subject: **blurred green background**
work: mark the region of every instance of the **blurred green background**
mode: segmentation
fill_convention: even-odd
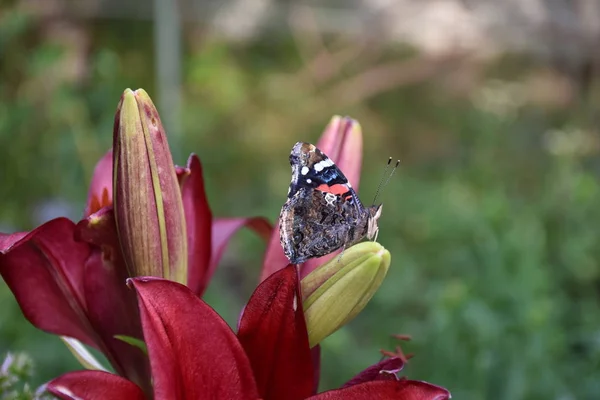
[[[360,193],[366,203],[372,198],[388,155],[403,161],[381,198],[385,205],[378,240],[392,252],[392,266],[384,284],[362,314],[323,343],[322,389],[336,387],[379,358],[378,349],[396,346],[389,334],[412,334],[413,340],[402,348],[416,354],[404,371],[407,376],[447,387],[457,399],[595,399],[600,391],[600,206],[598,107],[600,102],[594,42],[549,30],[529,46],[514,46],[514,40],[464,45],[452,42],[452,30],[434,22],[415,28],[420,39],[431,30],[444,33],[438,47],[389,33],[389,25],[376,23],[385,11],[355,22],[336,1],[323,13],[313,6],[298,7],[284,1],[228,2],[173,19],[166,1],[111,9],[111,1],[68,2],[0,1],[0,231],[26,231],[57,215],[80,218],[94,164],[111,145],[114,111],[124,88],[145,88],[155,101],[166,125],[176,162],[182,166],[190,152],[198,153],[204,164],[209,199],[216,216],[262,215],[275,222],[286,195],[290,177],[288,154],[296,140],[315,142],[333,114],[351,115],[362,123],[365,144]],[[0,284],[0,352],[27,351],[36,362],[35,385],[78,366],[58,338],[35,330],[24,318],[5,284]],[[205,298],[232,324],[257,281],[265,245],[251,233],[243,231],[232,243]],[[225,11],[240,3],[249,8],[231,21]],[[278,11],[260,19],[252,14],[262,5]],[[480,15],[464,0],[464,12]],[[251,24],[250,34],[235,29]]]

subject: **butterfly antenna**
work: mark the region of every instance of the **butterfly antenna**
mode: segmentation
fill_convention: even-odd
[[[381,190],[385,177],[391,163],[392,159],[392,157],[389,157],[387,164],[383,172],[378,186],[373,200],[373,206]]]
[[[390,180],[400,163],[400,159],[399,161],[398,159],[390,174],[385,182],[382,187],[386,187]]]

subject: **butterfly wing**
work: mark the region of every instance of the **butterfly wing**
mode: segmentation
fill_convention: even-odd
[[[280,216],[280,240],[285,253],[292,263],[299,264],[310,258],[324,256],[344,246],[348,246],[362,239],[366,233],[368,214],[346,178],[336,165],[323,153],[311,144],[299,142],[294,147],[290,155],[290,163],[292,167],[292,179],[287,200],[282,208]]]

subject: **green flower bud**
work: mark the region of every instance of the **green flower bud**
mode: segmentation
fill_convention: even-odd
[[[377,242],[362,242],[346,250],[341,257],[336,257],[313,271],[301,281],[302,291],[304,300],[303,304],[309,337],[310,347],[315,346],[328,336],[350,321],[362,310],[378,289],[387,273],[391,260],[391,254]]]
[[[135,91],[126,89],[122,97],[115,118],[113,145],[114,149],[113,164],[114,209],[119,239],[130,276],[156,276],[187,284],[187,250],[186,227],[182,198],[171,154],[168,145],[166,135],[156,108],[147,93],[142,88]]]

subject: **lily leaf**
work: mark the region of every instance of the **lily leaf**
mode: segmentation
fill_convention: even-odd
[[[129,344],[142,350],[147,356],[148,352],[147,347],[144,341],[130,336],[124,335],[115,335],[114,337],[117,339]]]

